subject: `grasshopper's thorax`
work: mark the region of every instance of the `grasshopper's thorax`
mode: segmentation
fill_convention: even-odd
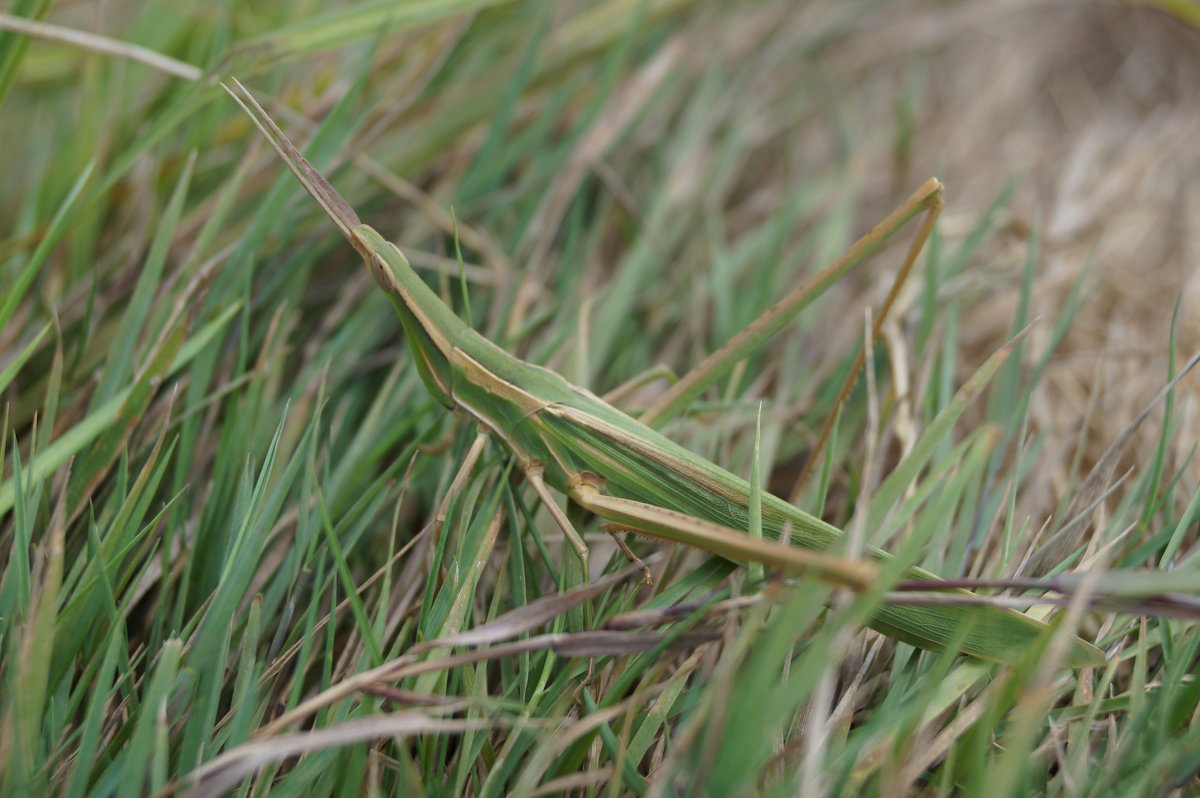
[[[367,225],[359,225],[351,231],[363,244],[367,251],[364,256],[374,278],[395,306],[405,331],[409,348],[423,380],[430,391],[443,405],[453,409],[452,385],[454,381],[451,354],[456,342],[467,328],[465,324],[420,277],[412,268],[400,250]]]
[[[523,468],[535,463],[545,466],[545,480],[556,488],[563,488],[570,465],[557,456],[537,427],[539,414],[575,396],[573,387],[557,374],[515,358],[473,331],[466,330],[451,353],[453,378],[452,397],[458,408],[495,433],[520,458]]]

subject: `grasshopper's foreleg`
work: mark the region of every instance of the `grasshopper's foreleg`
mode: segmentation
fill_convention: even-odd
[[[602,493],[603,478],[584,472],[572,480],[569,490],[571,498],[586,509],[625,528],[670,542],[697,547],[737,562],[753,561],[794,575],[815,576],[829,582],[861,591],[869,589],[876,580],[879,571],[874,564],[866,561],[847,559],[753,537],[744,532],[671,509]]]

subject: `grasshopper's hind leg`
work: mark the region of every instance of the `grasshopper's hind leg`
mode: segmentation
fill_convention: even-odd
[[[735,562],[755,562],[798,576],[814,576],[828,582],[860,591],[868,590],[878,577],[878,568],[869,561],[843,558],[751,536],[744,532],[699,518],[677,510],[605,494],[600,490],[604,480],[592,474],[582,473],[572,480],[569,490],[572,499],[589,511],[624,528],[667,541],[691,546],[712,552]]]
[[[557,503],[545,484],[543,476],[543,467],[539,464],[526,467],[524,471],[528,480],[560,529],[575,551],[580,561],[585,580],[590,579],[590,550],[581,535]],[[611,535],[619,548],[629,561],[643,569],[645,584],[653,584],[653,576],[649,568],[628,546],[618,535],[619,530],[639,531],[620,524],[605,524],[602,528]]]

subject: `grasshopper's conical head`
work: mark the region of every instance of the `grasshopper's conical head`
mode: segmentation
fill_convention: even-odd
[[[368,257],[368,251],[353,229],[361,224],[356,212],[319,171],[303,156],[250,93],[246,87],[235,78],[231,78],[231,85],[221,85],[243,109],[310,195],[316,200],[330,219],[337,225],[344,235],[364,257]]]
[[[466,326],[441,299],[415,273],[401,252],[372,228],[363,224],[351,206],[329,182],[299,151],[242,84],[234,78],[229,85],[221,84],[244,110],[304,187],[364,259],[377,283],[386,292],[398,311],[420,374],[430,391],[445,406],[453,408],[451,352]]]

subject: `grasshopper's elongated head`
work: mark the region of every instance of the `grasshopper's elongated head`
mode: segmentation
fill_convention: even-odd
[[[450,352],[466,326],[417,275],[401,252],[372,228],[362,223],[352,207],[316,168],[295,147],[239,81],[232,78],[229,85],[221,84],[246,112],[304,187],[364,259],[376,281],[387,294],[399,313],[412,352],[420,373],[429,390],[442,404],[451,409],[455,407],[452,391]]]

